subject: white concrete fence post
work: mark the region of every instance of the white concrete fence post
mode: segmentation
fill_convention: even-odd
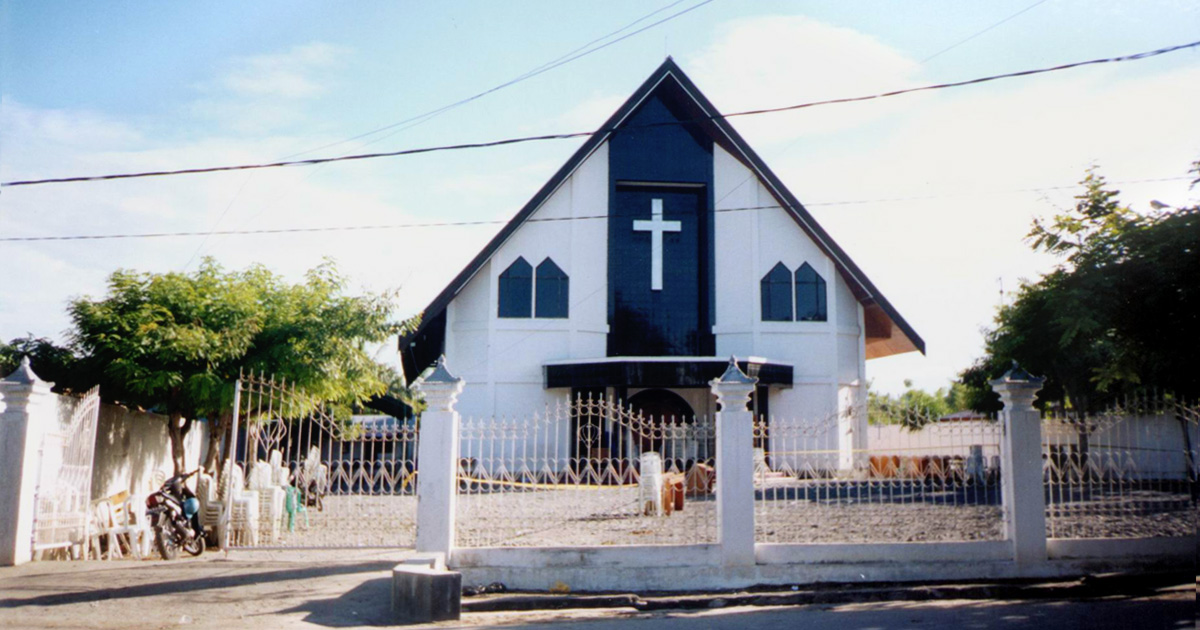
[[[454,376],[447,370],[444,355],[438,359],[434,371],[413,386],[423,394],[427,407],[420,417],[418,456],[417,493],[418,498],[416,552],[443,554],[444,559],[448,561],[455,539],[455,523],[459,450],[459,431],[460,417],[454,406],[465,384],[462,379]]]
[[[56,419],[56,403],[51,392],[52,383],[41,380],[30,368],[29,359],[24,357],[19,368],[0,382],[0,566],[12,566],[30,561],[32,557],[34,511],[40,461],[39,453],[46,430]]]
[[[989,383],[1000,396],[1004,407],[1000,414],[1003,430],[1001,442],[1002,476],[1002,493],[1006,534],[1013,547],[1013,559],[1019,565],[1035,564],[1047,560],[1046,526],[1040,413],[1032,405],[1045,379],[1031,376],[1014,362],[1012,369],[999,378]]]
[[[753,415],[747,407],[750,395],[754,391],[757,378],[748,377],[738,367],[732,356],[729,365],[722,377],[710,381],[710,387],[721,409],[716,415],[716,496],[719,540],[722,563],[725,567],[753,566],[755,562]]]

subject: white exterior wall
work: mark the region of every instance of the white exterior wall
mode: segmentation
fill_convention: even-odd
[[[794,385],[771,392],[770,410],[779,422],[825,418],[851,407],[865,396],[862,309],[831,261],[782,208],[725,212],[719,210],[775,205],[775,200],[752,172],[719,146],[714,147],[716,314],[714,328],[717,356],[757,356],[794,365]],[[446,352],[450,368],[468,383],[457,405],[463,416],[525,416],[567,400],[568,390],[544,391],[542,365],[551,361],[605,357],[607,322],[607,220],[581,219],[570,221],[527,221],[496,252],[448,306]],[[520,256],[535,268],[548,256],[569,276],[569,319],[502,319],[497,316],[498,276]],[[759,280],[779,261],[794,271],[807,261],[827,282],[828,322],[762,322],[760,310]],[[601,145],[530,218],[603,217],[608,213],[608,144]],[[831,429],[830,443],[858,448],[865,433],[864,414]],[[700,392],[705,401],[693,400],[688,390],[680,390],[699,415],[711,412],[710,395]]]
[[[861,307],[832,262],[781,207],[742,211],[736,209],[778,205],[774,198],[753,172],[719,146],[714,147],[714,190],[716,202],[716,320],[714,328],[717,355],[757,356],[794,365],[793,388],[771,391],[768,408],[778,426],[824,418],[848,410],[865,396],[864,351],[865,336]],[[761,316],[760,280],[780,261],[793,273],[806,261],[825,279],[827,287],[827,322],[763,322]],[[859,445],[865,432],[866,414],[854,414],[835,428],[839,436],[829,435],[828,444],[841,444],[847,453]]]
[[[137,495],[145,495],[157,489],[154,479],[155,472],[160,472],[166,477],[172,476],[174,470],[166,416],[147,412],[131,410],[121,406],[104,403],[100,406],[96,435],[96,446],[92,478],[92,499],[99,499],[124,491]],[[209,423],[198,421],[193,423],[184,440],[186,470],[193,470],[199,467],[208,445]]]
[[[567,400],[570,391],[544,391],[542,366],[548,361],[603,357],[606,351],[607,319],[607,222],[604,218],[540,222],[535,219],[607,216],[608,206],[608,151],[606,143],[597,149],[543,204],[498,250],[448,306],[446,349],[448,365],[467,382],[457,406],[464,417],[495,416],[525,416]],[[569,276],[569,317],[564,319],[498,318],[498,277],[520,256],[535,268],[548,256]]]

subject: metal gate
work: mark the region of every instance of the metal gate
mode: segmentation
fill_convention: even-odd
[[[32,548],[35,555],[47,550],[68,548],[77,544],[86,544],[89,537],[89,515],[96,429],[100,407],[99,387],[94,387],[82,398],[78,400],[68,419],[57,428],[44,434],[39,454],[39,469],[33,525]]]
[[[235,399],[234,434],[235,454],[222,482],[223,502],[233,508],[225,512],[230,547],[344,548],[351,547],[409,547],[415,543],[417,434],[415,421],[385,416],[365,417],[340,414],[296,387],[266,376],[241,377]],[[241,424],[243,437],[237,437]]]
[[[715,475],[715,431],[711,418],[648,416],[604,398],[580,398],[534,415],[511,418],[463,418],[461,426],[456,545],[463,547],[494,547],[599,546],[633,544],[695,544],[716,542]]]

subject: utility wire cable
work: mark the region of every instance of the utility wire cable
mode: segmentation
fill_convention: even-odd
[[[85,235],[1,237],[0,242],[68,241],[207,236],[215,235],[257,235],[404,229],[483,226],[507,224],[511,219],[477,220],[336,226],[292,227],[243,230],[163,232]],[[807,207],[853,205],[926,200],[957,196],[974,196],[1075,189],[1080,185],[1076,184],[1068,185],[956,193],[945,195],[931,195],[822,202],[802,204]],[[564,217],[528,218],[525,223],[551,223],[581,220],[598,220],[611,218],[608,214]],[[713,213],[727,213],[788,208],[779,204],[716,209]],[[1192,176],[1169,177],[1118,181],[1109,183],[1114,185],[1185,180]],[[685,213],[669,213],[663,216],[685,216]]]
[[[688,13],[714,0],[705,0],[621,37],[590,49],[594,44],[615,36],[645,20],[679,4],[684,0],[675,1],[639,18],[608,34],[593,40],[559,57],[530,70],[510,80],[473,95],[415,116],[368,131],[350,138],[286,156],[284,160],[340,145],[400,127],[395,132],[373,140],[366,144],[372,144],[391,137],[395,133],[423,123],[451,110],[586,56]]]
[[[591,46],[617,35],[656,15],[681,4],[684,0],[674,1],[638,18],[607,34],[592,40],[556,58],[546,62],[506,82],[472,96],[370,131],[345,139],[281,157],[279,161],[287,160],[321,150],[338,146],[392,129],[392,132],[364,143],[363,147],[383,141],[403,131],[430,121],[445,113],[490,94],[566,64],[683,15],[714,0],[705,0],[616,40],[588,50]],[[245,181],[230,201],[226,209],[210,229],[215,231],[245,188]],[[183,268],[187,269],[207,243],[207,239],[198,248]],[[320,171],[322,165],[309,172],[305,179]],[[256,217],[251,217],[244,224]]]
[[[949,51],[974,39],[1031,10],[1047,1],[1048,0],[1038,0],[1032,4],[985,28],[955,43],[948,46],[921,60],[919,63],[923,64]]]
[[[502,146],[541,141],[567,139],[614,131],[612,128],[594,131],[551,134],[510,138],[492,141],[437,146],[391,151],[299,160],[288,160],[265,163],[112,174],[105,175],[39,179],[4,182],[0,186],[7,187],[68,183],[221,172],[322,164],[331,162],[360,160]],[[876,100],[912,93],[975,85],[1000,80],[1056,72],[1086,66],[1139,60],[1200,46],[1199,41],[1129,55],[1097,59],[994,75],[961,81],[921,86],[862,96],[823,100],[778,107],[743,111],[724,115],[715,115],[693,120],[651,124],[645,127],[686,124],[719,118],[730,118],[798,110],[819,106]]]

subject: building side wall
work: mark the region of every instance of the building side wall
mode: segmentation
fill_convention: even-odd
[[[449,305],[446,354],[451,367],[468,382],[457,406],[465,417],[529,415],[567,400],[568,390],[544,390],[542,367],[548,361],[604,357],[606,353],[607,317],[607,221],[595,218],[607,216],[609,181],[607,145],[601,145],[494,255]],[[773,388],[769,402],[771,415],[794,422],[826,418],[850,406],[860,395],[864,381],[862,309],[830,260],[781,208],[742,209],[776,205],[774,199],[753,173],[720,147],[714,147],[715,251],[716,308],[714,329],[717,355],[760,356],[794,365],[794,380],[791,388]],[[570,277],[569,317],[564,319],[513,319],[497,317],[498,277],[520,256],[535,268],[548,256]],[[760,309],[759,280],[779,261],[794,271],[807,261],[827,281],[827,318],[825,322],[762,322]],[[708,404],[692,404],[699,414],[708,411]]]
[[[497,251],[448,306],[446,354],[449,365],[468,382],[456,408],[465,416],[523,416],[567,400],[568,391],[544,391],[542,367],[547,361],[605,356],[607,325],[607,282],[606,273],[608,182],[608,151],[606,143],[596,150]],[[498,277],[520,256],[535,268],[549,256],[569,277],[568,317],[559,319],[536,318],[498,318]]]
[[[794,364],[794,387],[771,392],[770,414],[793,421],[815,420],[840,411],[864,384],[861,308],[831,260],[786,213],[752,171],[719,146],[714,148],[716,216],[716,274],[717,308],[715,332],[718,355],[758,356]],[[794,273],[806,261],[825,279],[827,288],[827,322],[762,322],[761,313],[760,279],[780,261]]]

